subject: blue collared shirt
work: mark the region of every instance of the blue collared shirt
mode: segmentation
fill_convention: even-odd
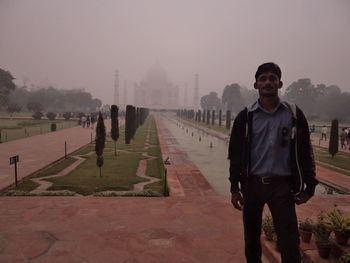
[[[271,112],[266,111],[260,104],[259,101],[254,103],[249,111],[253,112],[251,147],[251,157],[250,168],[251,174],[258,176],[289,176],[292,174],[291,169],[291,165],[290,148],[289,150],[292,126],[292,120],[293,116],[291,111],[287,104],[280,101],[276,108]]]

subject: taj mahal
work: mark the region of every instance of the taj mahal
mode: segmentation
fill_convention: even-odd
[[[179,108],[179,89],[178,85],[175,85],[168,79],[166,71],[158,64],[156,64],[148,70],[145,77],[141,82],[134,85],[134,104],[142,107],[155,108]]]

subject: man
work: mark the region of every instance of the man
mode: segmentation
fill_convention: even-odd
[[[327,133],[327,127],[325,125],[322,127],[322,131],[321,135],[322,134],[321,139],[322,141],[324,137],[325,141],[327,140],[327,135],[326,137]]]
[[[315,187],[318,182],[315,177],[315,166],[312,148],[310,141],[308,123],[302,111],[297,106],[279,101],[278,90],[282,88],[281,73],[279,66],[274,63],[265,63],[258,67],[255,77],[254,87],[259,91],[259,98],[257,102],[241,111],[235,119],[231,134],[229,149],[231,193],[233,206],[239,210],[243,210],[244,233],[245,239],[245,253],[247,262],[252,263],[261,262],[261,248],[260,239],[263,208],[266,203],[270,210],[276,231],[283,263],[292,262],[300,262],[299,241],[297,221],[295,206],[307,202],[314,194]]]

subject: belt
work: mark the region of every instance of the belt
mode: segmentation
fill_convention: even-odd
[[[291,177],[289,176],[250,176],[250,179],[254,181],[256,181],[263,184],[269,184],[273,183],[289,181]]]

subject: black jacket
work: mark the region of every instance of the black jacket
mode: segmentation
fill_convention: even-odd
[[[315,177],[315,165],[313,152],[310,139],[308,123],[302,111],[294,104],[289,104],[287,103],[293,114],[293,124],[290,147],[292,162],[292,179],[291,181],[292,191],[294,195],[304,192],[310,195],[314,195],[315,187],[318,183],[318,181]],[[239,113],[235,119],[231,134],[229,146],[230,172],[231,192],[238,192],[244,189],[247,183],[247,177],[249,176],[250,166],[250,141],[252,130],[252,118],[253,112],[249,112],[247,107]]]

